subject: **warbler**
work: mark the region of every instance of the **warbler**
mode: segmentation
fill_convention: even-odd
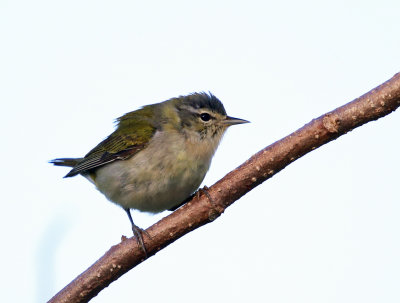
[[[198,189],[209,169],[212,158],[227,128],[232,125],[248,123],[248,121],[228,116],[223,105],[219,99],[210,93],[201,92],[173,98],[163,102],[145,106],[138,110],[130,112],[117,119],[117,126],[114,132],[90,151],[82,158],[60,158],[49,161],[55,165],[73,167],[65,177],[72,177],[78,175],[82,175],[95,185],[98,190],[105,195],[107,199],[119,205],[126,211],[131,224],[133,233],[146,255],[142,234],[143,230],[133,223],[130,208],[145,212],[156,213],[173,208],[180,204]]]

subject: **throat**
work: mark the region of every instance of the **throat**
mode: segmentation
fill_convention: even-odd
[[[186,137],[185,143],[187,152],[191,154],[198,159],[202,159],[211,161],[211,157],[212,158],[222,138],[222,134],[218,134],[214,136],[210,137],[202,137],[197,133],[195,134],[191,134]]]

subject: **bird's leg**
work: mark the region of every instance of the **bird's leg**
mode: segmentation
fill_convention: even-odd
[[[143,235],[144,234],[145,234],[150,238],[151,238],[147,231],[144,230],[134,224],[130,211],[130,209],[126,209],[124,208],[129,218],[132,228],[133,233],[135,238],[136,238],[138,244],[142,249],[144,253],[146,258],[148,257],[146,248],[144,244]]]

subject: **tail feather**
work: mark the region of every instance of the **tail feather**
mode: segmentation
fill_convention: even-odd
[[[56,166],[62,166],[73,167],[77,165],[81,159],[82,158],[57,158],[59,159],[54,159],[49,161],[49,163],[51,163],[55,165]]]
[[[59,159],[54,159],[49,161],[49,163],[51,163],[55,165],[56,166],[74,167],[82,160],[82,159],[83,158],[57,158]],[[68,174],[64,177],[66,177],[73,176]]]

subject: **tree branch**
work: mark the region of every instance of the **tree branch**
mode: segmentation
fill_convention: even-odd
[[[211,202],[205,194],[198,195],[185,205],[147,229],[150,238],[145,235],[144,238],[149,257],[189,232],[214,220],[222,214],[226,208],[252,189],[277,173],[294,161],[309,152],[368,122],[379,119],[397,109],[400,105],[400,72],[391,79],[369,92],[349,103],[317,118],[288,136],[263,149],[207,190],[212,200]],[[49,302],[87,302],[96,295],[104,288],[144,260],[143,252],[134,238],[127,239],[123,237],[121,243],[114,246],[90,267],[52,298]]]

